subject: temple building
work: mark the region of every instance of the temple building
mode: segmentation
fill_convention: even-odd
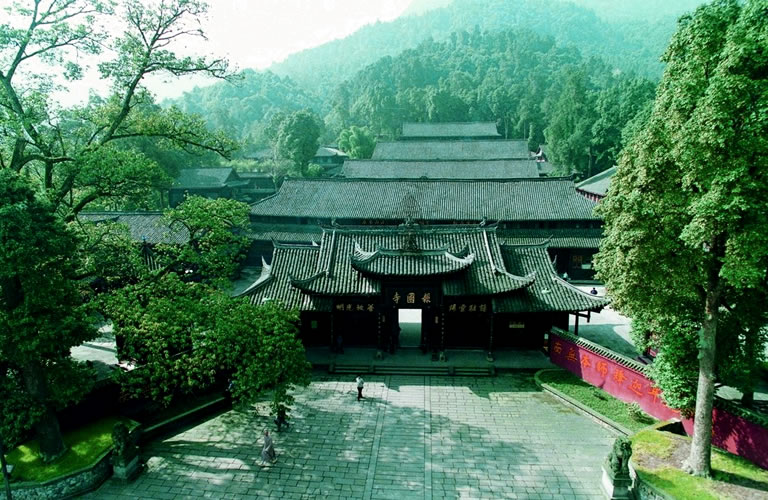
[[[306,345],[334,345],[340,335],[346,345],[375,346],[380,350],[391,350],[405,344],[438,354],[450,348],[479,348],[491,352],[497,348],[537,348],[543,345],[546,333],[553,326],[568,328],[568,315],[601,310],[608,300],[581,291],[558,276],[547,251],[546,242],[533,245],[507,245],[500,242],[498,225],[420,225],[410,221],[400,225],[379,227],[326,225],[316,243],[294,244],[275,243],[271,262],[264,262],[261,275],[243,294],[254,304],[276,300],[301,312],[301,336]],[[402,309],[421,309],[421,327],[419,339],[399,339],[398,312]]]
[[[422,225],[498,223],[498,237],[506,244],[538,244],[547,241],[549,253],[559,274],[575,279],[592,279],[591,258],[597,251],[602,230],[602,221],[593,214],[595,203],[579,195],[571,178],[534,178],[479,180],[465,179],[442,179],[312,178],[286,180],[276,194],[252,205],[251,210],[253,244],[249,261],[255,264],[272,255],[272,241],[295,243],[318,242],[322,234],[321,226],[334,222],[345,225],[376,226],[396,226],[410,220]]]

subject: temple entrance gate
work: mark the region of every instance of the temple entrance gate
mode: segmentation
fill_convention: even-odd
[[[400,332],[399,339],[399,346],[405,348],[412,348],[421,346],[422,332],[422,324],[423,320],[422,309],[398,309],[398,316]]]

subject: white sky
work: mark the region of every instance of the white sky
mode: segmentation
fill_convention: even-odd
[[[185,48],[179,47],[179,52],[184,53],[189,51],[199,54],[208,54],[229,58],[230,64],[240,69],[250,68],[263,69],[293,53],[347,36],[365,25],[381,21],[390,21],[400,16],[414,0],[209,0],[209,14],[202,24],[209,40],[205,43],[189,45]],[[205,82],[199,79],[187,78],[164,82],[154,78],[146,83],[160,98],[175,97],[181,93]],[[62,104],[72,104],[86,99],[89,88],[104,89],[92,72],[78,86],[71,85],[71,91],[59,97]],[[0,0],[0,8],[11,5],[13,0]],[[0,10],[0,24],[5,13]]]

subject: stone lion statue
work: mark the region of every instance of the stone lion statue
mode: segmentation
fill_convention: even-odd
[[[628,464],[632,451],[631,441],[625,437],[618,437],[615,441],[611,452],[607,458],[607,464],[614,477],[619,476],[629,475],[629,471]]]
[[[131,436],[130,430],[126,424],[122,422],[118,422],[113,426],[112,437],[114,449],[113,458],[114,462],[118,464],[124,464],[130,462],[137,453],[137,448]]]

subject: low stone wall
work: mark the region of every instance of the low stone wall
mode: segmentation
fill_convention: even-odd
[[[11,487],[14,500],[56,500],[70,498],[92,491],[98,487],[112,475],[112,467],[110,461],[112,450],[104,453],[94,465],[68,475],[64,477],[41,483],[26,482],[22,483],[12,483]]]
[[[630,460],[630,475],[633,480],[633,485],[632,490],[635,500],[674,500],[672,497],[662,492],[650,484],[642,480],[637,474],[632,465]]]

